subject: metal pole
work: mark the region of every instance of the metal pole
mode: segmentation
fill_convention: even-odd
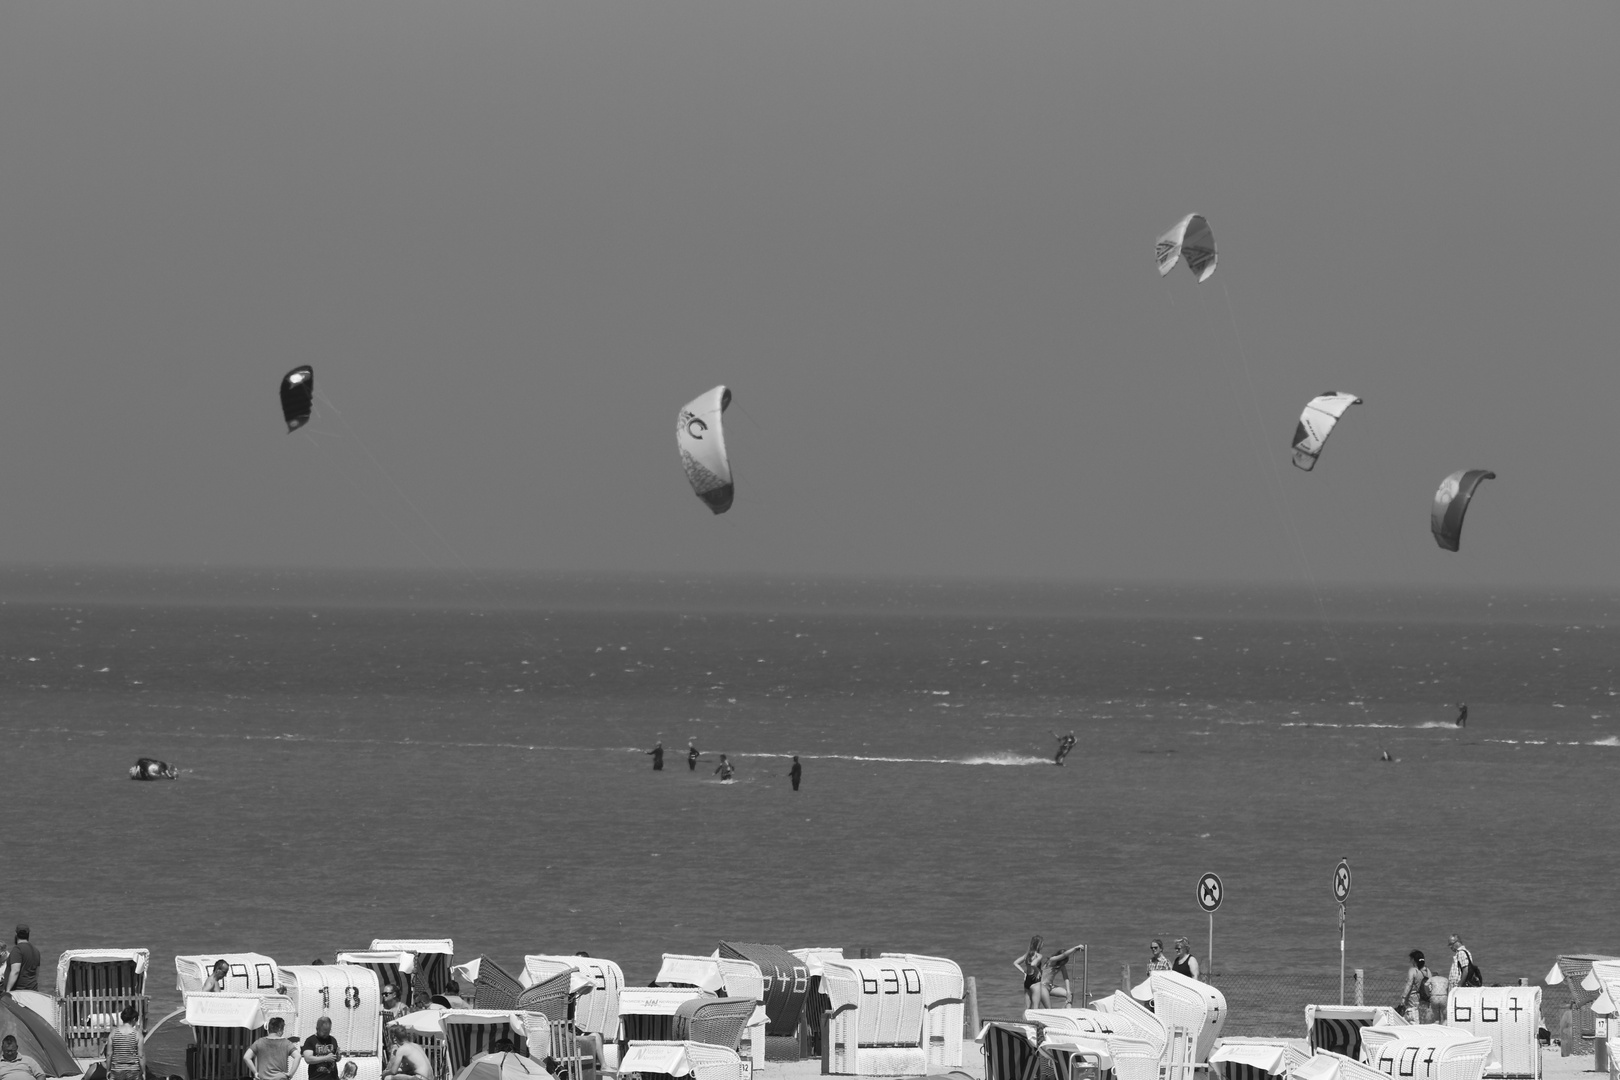
[[[1082,948],[1082,1003],[1089,1003],[1089,949]],[[1075,1004],[1071,999],[1070,1006],[1075,1008]]]
[[[1207,970],[1205,974],[1205,981],[1213,982],[1214,976],[1213,953],[1213,911],[1209,915],[1209,941]]]
[[[1340,908],[1340,921],[1341,939],[1340,943],[1341,959],[1340,996],[1340,1005],[1344,1006],[1345,972],[1345,942],[1346,908],[1342,902]]]

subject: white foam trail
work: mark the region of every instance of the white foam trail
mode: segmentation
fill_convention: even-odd
[[[1620,736],[1610,736],[1606,738],[1593,741],[1588,745],[1597,746],[1620,747]]]

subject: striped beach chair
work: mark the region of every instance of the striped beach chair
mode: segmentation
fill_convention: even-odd
[[[69,950],[62,953],[58,962],[55,1018],[57,1030],[77,1056],[95,1056],[102,1051],[108,1033],[116,1024],[123,1009],[133,1003],[139,1011],[138,1024],[144,1032],[147,1020],[146,976],[150,952],[145,949],[99,949],[95,950]]]
[[[485,955],[455,967],[451,971],[459,981],[463,991],[462,996],[475,1010],[516,1009],[518,999],[524,989],[522,983]]]
[[[1059,1080],[1052,1056],[1040,1049],[1041,1033],[1039,1026],[1005,1021],[987,1021],[979,1033],[985,1080]]]

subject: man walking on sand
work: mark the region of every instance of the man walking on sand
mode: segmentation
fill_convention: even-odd
[[[30,940],[30,926],[20,923],[15,929],[15,943],[7,963],[3,988],[6,993],[15,990],[38,991],[37,971],[41,960],[40,953]]]

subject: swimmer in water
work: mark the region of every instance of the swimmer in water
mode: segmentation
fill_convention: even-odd
[[[1461,703],[1459,707],[1459,711],[1454,723],[1456,727],[1462,727],[1466,726],[1468,715],[1468,707],[1466,703]]]
[[[1054,757],[1054,764],[1061,766],[1065,764],[1065,759],[1075,746],[1077,739],[1072,731],[1064,736],[1058,736],[1056,732],[1051,732],[1052,736],[1058,740],[1059,744]]]
[[[689,771],[694,771],[699,758],[699,751],[695,745],[695,741],[689,740],[689,745],[687,753],[687,758]]]
[[[719,757],[719,763],[714,772],[719,775],[722,782],[731,780],[733,776],[733,767],[729,761],[726,754],[722,753]]]
[[[652,767],[654,771],[662,771],[663,767],[663,762],[664,752],[661,741],[658,741],[653,749],[644,753],[653,756]]]

